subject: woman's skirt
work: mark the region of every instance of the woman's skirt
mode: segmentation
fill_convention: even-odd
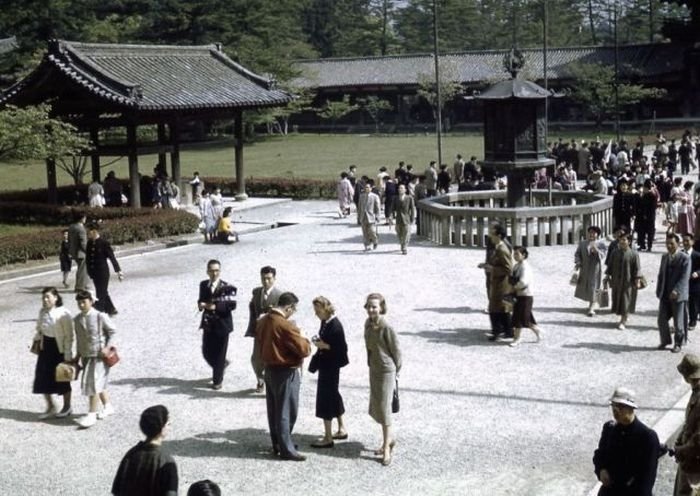
[[[376,372],[370,369],[370,390],[369,415],[378,423],[384,425],[391,425],[392,421],[391,407],[393,392],[395,385],[395,372]]]
[[[91,396],[99,393],[105,390],[108,382],[109,369],[99,357],[92,357],[88,358],[83,358],[83,371],[81,379],[81,391],[84,396]]]
[[[316,417],[326,420],[330,420],[344,414],[345,410],[342,397],[339,392],[339,368],[332,368],[330,369],[319,369],[316,399]]]
[[[537,324],[532,313],[533,300],[533,296],[517,296],[513,307],[512,322],[513,328],[521,329],[522,328],[529,328]]]
[[[57,366],[64,361],[64,355],[60,353],[55,339],[44,335],[43,340],[43,348],[38,356],[35,371],[35,375],[33,389],[33,394],[64,394],[71,391],[71,387],[70,382],[55,382],[55,370]]]
[[[688,234],[693,235],[694,227],[694,214],[686,213],[680,213],[678,216],[678,223],[676,227],[676,232],[680,235],[684,235]]]

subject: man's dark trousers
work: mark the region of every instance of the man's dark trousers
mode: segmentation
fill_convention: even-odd
[[[204,358],[208,364],[212,367],[213,374],[212,379],[214,385],[220,385],[223,381],[224,371],[226,364],[226,358],[229,336],[229,332],[219,332],[212,330],[203,330],[202,350]]]
[[[266,395],[268,422],[273,449],[278,450],[282,457],[296,456],[298,454],[291,437],[297,416],[300,385],[300,374],[298,368],[278,367],[266,367],[264,376],[266,385]]]
[[[669,319],[673,318],[674,330],[675,332],[673,344],[680,346],[684,345],[684,340],[686,336],[686,301],[674,301],[669,298],[662,298],[659,303],[658,318],[657,322],[659,330],[661,344],[667,345],[672,344],[671,335],[669,325]]]

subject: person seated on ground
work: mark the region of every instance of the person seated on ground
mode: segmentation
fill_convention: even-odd
[[[233,229],[231,214],[232,208],[230,207],[226,207],[223,212],[221,217],[218,222],[216,236],[217,242],[228,244],[238,241],[238,235]]]
[[[146,441],[141,441],[127,452],[120,464],[112,486],[111,493],[118,496],[153,495],[176,496],[178,491],[178,473],[176,464],[173,458],[161,448],[168,427],[170,423],[168,409],[162,405],[156,405],[145,409],[141,415],[139,425],[141,430],[146,437]]]

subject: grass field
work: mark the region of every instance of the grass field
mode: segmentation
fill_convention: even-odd
[[[400,160],[413,165],[416,170],[423,171],[430,160],[437,160],[436,141],[434,135],[404,135],[398,136],[297,134],[284,137],[278,136],[265,138],[244,147],[245,177],[277,177],[334,178],[350,164],[357,164],[359,174],[375,174],[380,166],[386,165],[392,172]],[[182,175],[189,178],[196,169],[203,176],[234,176],[234,152],[232,142],[182,150],[181,156]],[[0,190],[22,190],[45,187],[47,182],[44,163],[12,164],[0,164],[4,172],[0,184]],[[460,153],[467,159],[472,155],[483,158],[483,137],[479,134],[450,134],[443,137],[443,162],[451,165],[456,154]],[[154,155],[139,156],[139,167],[142,174],[151,174],[158,157]],[[109,170],[114,170],[118,177],[128,177],[126,158],[122,158],[114,164],[103,168],[103,178]],[[566,139],[572,136],[590,139],[590,130],[583,134],[562,133],[552,134],[552,140],[564,135]],[[71,184],[71,178],[60,169],[57,175],[58,185]],[[89,181],[89,173],[84,180]]]

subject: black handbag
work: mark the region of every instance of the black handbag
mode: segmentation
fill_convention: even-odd
[[[310,361],[309,364],[308,369],[310,373],[314,373],[318,371],[319,370],[319,366],[320,358],[318,353],[317,353],[312,356]]]
[[[396,379],[395,384],[395,388],[393,392],[392,403],[391,407],[392,411],[392,413],[398,413],[400,410],[399,387],[398,389],[398,379]]]

